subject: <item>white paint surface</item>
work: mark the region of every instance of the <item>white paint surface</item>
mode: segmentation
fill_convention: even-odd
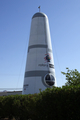
[[[28,53],[27,54],[27,59],[26,63],[25,74],[26,72],[37,71],[49,71],[54,77],[55,78],[55,69],[54,68],[50,68],[50,64],[53,65],[54,65],[53,57],[53,53],[50,51],[52,51],[51,40],[49,26],[48,19],[46,15],[44,16],[46,17],[35,17],[32,19],[31,26],[30,35],[28,48],[29,47],[34,45],[39,47],[36,47],[30,48]],[[42,81],[43,81],[44,77],[40,76],[35,76],[37,75],[34,76],[30,75],[27,77],[24,76],[23,94],[30,94],[39,93],[39,89],[44,90],[48,87],[44,85]],[[45,58],[47,54],[49,54],[51,59],[50,60],[50,61],[45,60]],[[45,47],[40,47],[37,45],[44,45],[46,46],[47,44],[47,48]],[[56,78],[55,80],[55,84],[56,82]],[[36,74],[36,72],[34,73]]]

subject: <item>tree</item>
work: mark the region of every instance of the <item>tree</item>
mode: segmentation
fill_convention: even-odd
[[[76,85],[74,86],[79,85],[80,85],[80,73],[76,70],[78,69],[73,70],[69,70],[69,68],[65,68],[67,69],[67,73],[63,72],[60,72],[64,75],[66,75],[66,80],[68,81],[64,84],[67,86]]]

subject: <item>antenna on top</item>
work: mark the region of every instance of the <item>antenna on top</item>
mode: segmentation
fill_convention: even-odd
[[[40,6],[38,7],[39,9],[39,13],[40,11]]]

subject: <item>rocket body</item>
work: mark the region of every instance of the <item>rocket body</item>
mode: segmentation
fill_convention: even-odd
[[[27,56],[26,66],[25,70],[24,81],[22,94],[30,94],[39,93],[41,89],[41,91],[42,91],[49,87],[50,89],[53,86],[57,85],[56,84],[55,72],[54,65],[52,49],[50,33],[49,27],[48,18],[44,13],[38,12],[39,13],[35,13],[32,18],[30,33],[28,49]]]

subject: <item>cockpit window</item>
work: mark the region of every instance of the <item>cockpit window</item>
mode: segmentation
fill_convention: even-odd
[[[50,86],[53,86],[55,84],[55,80],[53,75],[49,74],[48,73],[45,77],[45,83]]]

